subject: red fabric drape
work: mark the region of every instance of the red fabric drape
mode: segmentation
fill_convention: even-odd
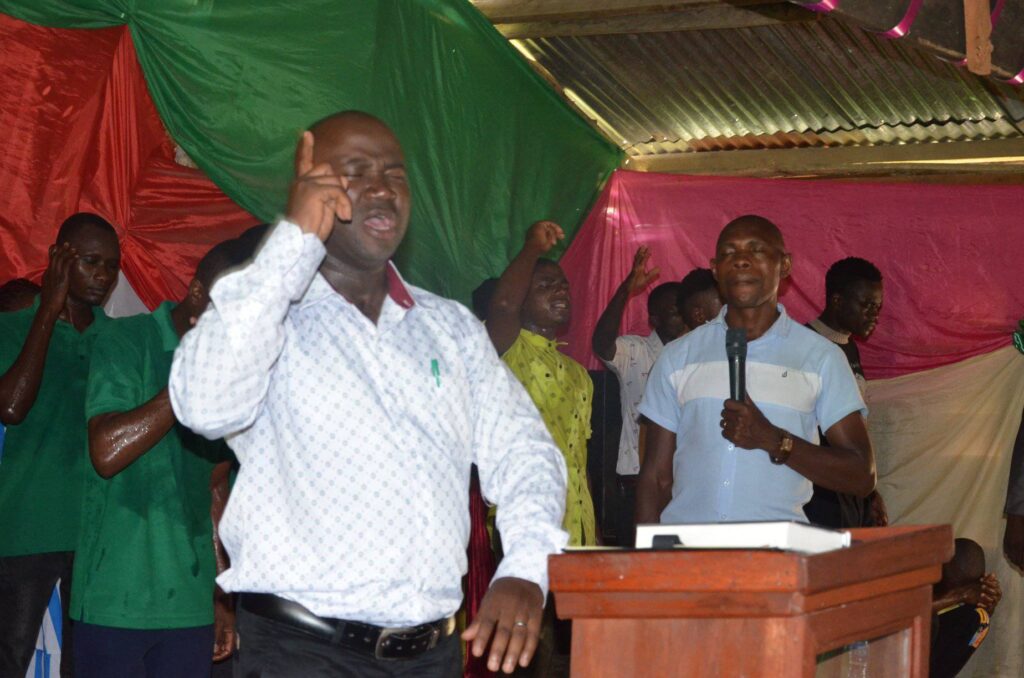
[[[860,347],[868,378],[886,378],[956,362],[1006,345],[1018,319],[1024,314],[1024,290],[1020,270],[1024,255],[1024,228],[1021,224],[1024,186],[950,185],[697,177],[617,171],[561,261],[573,288],[574,312],[566,352],[593,370],[600,365],[590,352],[590,336],[602,310],[628,271],[637,246],[646,245],[653,250],[652,265],[662,268],[660,282],[679,279],[695,266],[708,267],[718,233],[728,220],[747,213],[761,214],[779,224],[794,259],[793,274],[780,297],[793,317],[805,322],[818,314],[824,303],[824,274],[832,263],[847,256],[860,256],[877,264],[885,279],[885,302],[876,333]],[[645,296],[628,305],[622,330],[632,333],[648,333]]]
[[[474,620],[496,570],[496,564],[487,527],[487,516],[488,510],[481,494],[478,477],[474,471],[471,480],[469,502],[470,524],[471,531],[467,554],[468,566],[465,605],[467,626]],[[486,669],[487,655],[475,657],[467,650],[465,657],[464,678],[486,678],[497,674]]]
[[[20,276],[38,280],[47,264],[46,252],[64,218],[77,211],[93,211],[107,218],[118,230],[122,243],[124,273],[143,301],[152,309],[165,299],[180,299],[199,259],[213,245],[256,223],[255,218],[237,206],[200,172],[174,163],[174,149],[149,96],[127,27],[87,30],[41,28],[0,14],[0,40],[5,54],[0,74],[0,129],[4,130],[4,153],[0,155],[0,282]]]

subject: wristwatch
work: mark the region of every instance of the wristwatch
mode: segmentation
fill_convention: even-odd
[[[781,465],[785,464],[792,452],[794,443],[793,437],[787,431],[782,431],[777,451],[773,453],[769,453],[771,462],[777,465]]]

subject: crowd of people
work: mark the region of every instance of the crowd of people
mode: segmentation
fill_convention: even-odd
[[[200,262],[183,298],[145,315],[110,320],[100,308],[116,280],[121,257],[115,230],[97,214],[75,213],[60,226],[41,286],[17,279],[0,290],[0,678],[24,676],[51,592],[59,582],[64,619],[62,676],[209,676],[212,662],[232,656],[235,676],[455,676],[463,674],[463,653],[482,659],[489,671],[565,674],[569,628],[555,619],[548,595],[547,558],[564,547],[602,544],[587,460],[595,388],[588,371],[557,348],[575,301],[564,271],[546,255],[565,237],[557,223],[537,222],[504,272],[473,293],[478,318],[461,305],[406,283],[391,260],[407,232],[412,198],[401,144],[386,124],[368,114],[349,111],[326,117],[304,133],[296,150],[296,171],[282,220],[214,246]],[[869,338],[883,304],[883,274],[857,257],[836,262],[827,273],[824,311],[806,326],[792,320],[778,300],[779,283],[793,267],[781,230],[764,217],[747,214],[722,227],[708,267],[659,285],[654,253],[642,246],[593,330],[592,349],[619,381],[623,422],[615,478],[614,534],[628,546],[637,523],[793,520],[837,528],[887,525],[866,418],[863,371],[854,337]],[[936,589],[934,675],[954,675],[980,643],[1001,593],[975,543],[958,539],[956,553]],[[496,570],[470,623],[459,625],[470,526],[470,486],[492,509]],[[724,347],[728,329],[744,329],[748,342],[747,397],[731,399]],[[646,294],[650,335],[621,335],[619,329],[629,300]],[[1007,554],[1024,554],[1024,521],[1007,532]]]

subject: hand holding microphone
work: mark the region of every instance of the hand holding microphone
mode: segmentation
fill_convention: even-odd
[[[720,424],[723,437],[739,447],[746,449],[756,449],[773,450],[777,447],[781,432],[771,424],[746,393],[745,374],[745,363],[747,351],[746,329],[727,329],[726,345],[730,382],[730,399],[725,401]]]

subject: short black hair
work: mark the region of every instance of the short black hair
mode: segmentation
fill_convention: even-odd
[[[985,575],[985,558],[984,551],[978,543],[970,539],[957,537],[954,541],[954,554],[950,561],[942,567],[942,584],[947,587],[953,587],[977,581]]]
[[[117,233],[113,226],[101,216],[88,212],[79,212],[68,217],[61,225],[58,232],[56,243],[59,245],[74,239],[83,230],[89,227],[108,232],[117,240]]]
[[[496,290],[498,282],[498,278],[487,278],[472,291],[471,298],[472,309],[476,317],[482,321],[486,320],[490,304]]]
[[[23,309],[32,305],[33,299],[40,291],[40,286],[24,278],[19,278],[7,282],[0,287],[0,312],[10,312]]]
[[[647,305],[648,313],[652,313],[655,305],[662,299],[670,296],[674,302],[678,307],[681,284],[676,282],[666,282],[655,287],[650,293],[647,300]]]
[[[831,298],[833,294],[846,295],[856,283],[861,282],[882,283],[882,274],[876,266],[867,260],[857,257],[848,257],[834,263],[828,270],[825,277],[825,289],[826,299]]]
[[[230,269],[242,266],[252,258],[261,239],[250,235],[255,229],[251,229],[241,236],[224,241],[211,248],[198,263],[194,277],[202,283],[207,290],[211,289],[214,283],[219,277]]]
[[[693,304],[697,296],[701,293],[711,290],[717,291],[717,283],[711,270],[707,268],[696,268],[685,275],[680,284],[677,303],[680,309],[684,311]]]
[[[261,243],[266,236],[270,228],[270,224],[263,223],[251,227],[238,236],[237,239],[245,241],[250,241],[257,245]]]

